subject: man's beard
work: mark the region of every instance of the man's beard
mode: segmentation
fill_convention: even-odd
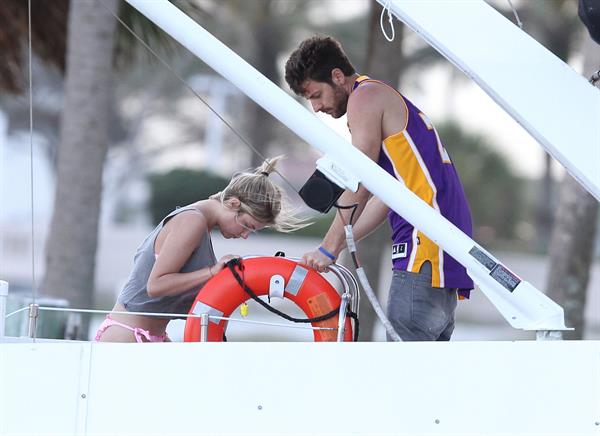
[[[334,106],[332,110],[331,116],[336,119],[339,118],[345,114],[347,110],[347,105],[349,96],[343,87],[335,84],[333,88],[334,92]]]

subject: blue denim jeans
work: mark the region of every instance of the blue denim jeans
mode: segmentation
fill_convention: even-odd
[[[455,288],[431,288],[431,267],[428,261],[418,273],[394,270],[388,298],[387,312],[389,320],[403,341],[449,341],[454,329],[454,316],[457,303],[457,293]]]

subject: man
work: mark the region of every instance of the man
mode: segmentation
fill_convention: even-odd
[[[302,42],[287,61],[285,75],[287,83],[295,93],[309,99],[314,112],[323,112],[337,119],[346,113],[353,144],[418,196],[468,235],[472,233],[471,215],[464,191],[455,169],[434,128],[427,116],[394,89],[383,83],[358,74],[336,40],[330,37],[315,36]],[[466,295],[474,285],[464,268],[422,233],[361,186],[355,194],[347,190],[337,202],[344,205],[358,204],[356,212],[355,238],[359,240],[377,228],[387,217],[391,226],[393,244],[390,251],[393,265],[393,273],[387,309],[392,325],[403,340],[449,340],[454,328],[454,314],[458,293]],[[337,215],[319,248],[303,255],[303,264],[323,272],[337,257],[345,245],[342,219]],[[349,213],[344,212],[347,222]]]

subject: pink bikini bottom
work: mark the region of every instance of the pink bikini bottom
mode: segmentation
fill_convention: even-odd
[[[168,341],[168,335],[165,333],[159,336],[153,335],[148,332],[150,331],[137,327],[132,327],[126,324],[117,321],[110,317],[108,314],[105,319],[100,326],[95,337],[95,341],[99,341],[102,335],[108,327],[115,326],[119,326],[133,332],[137,342],[139,343],[146,342],[163,342]],[[142,340],[143,336],[146,340]]]

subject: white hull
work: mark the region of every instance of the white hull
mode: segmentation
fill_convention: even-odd
[[[356,435],[596,435],[600,433],[599,341],[580,341],[407,343],[238,343],[104,344],[82,342],[28,343],[0,343],[0,435],[89,435],[100,434],[123,435],[141,434],[282,435],[291,434]]]

